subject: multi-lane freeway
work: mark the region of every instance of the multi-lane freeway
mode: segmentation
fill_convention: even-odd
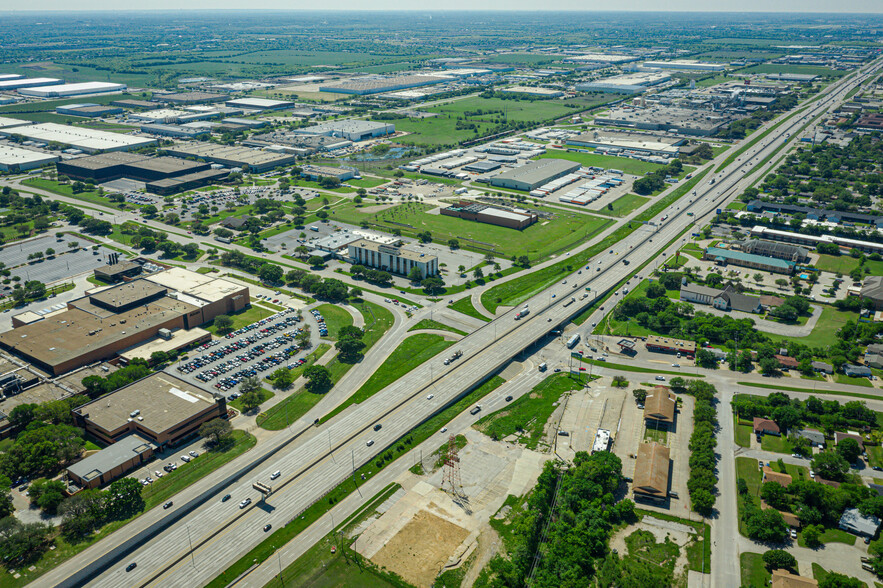
[[[666,244],[677,239],[697,220],[707,216],[736,196],[756,164],[775,152],[807,122],[841,100],[849,90],[864,81],[880,65],[875,63],[848,79],[831,86],[798,116],[793,116],[747,150],[720,173],[713,172],[718,160],[708,165],[711,170],[694,189],[653,220],[654,225],[641,225],[612,249],[603,252],[558,283],[526,301],[531,313],[517,321],[512,310],[459,341],[450,351],[462,351],[463,357],[446,367],[438,361],[422,365],[361,404],[351,407],[318,429],[305,420],[291,425],[292,434],[279,435],[175,497],[173,509],[150,511],[114,535],[78,555],[37,580],[40,585],[141,586],[202,586],[267,536],[265,524],[277,530],[375,456],[403,434],[505,366],[515,355],[548,337],[548,333],[591,306],[595,298],[617,286],[628,273],[656,257]],[[715,585],[738,585],[738,566],[734,562],[713,561]],[[722,541],[735,527],[735,520],[716,522],[714,536]],[[272,485],[273,492],[265,503],[251,487],[256,480]],[[250,464],[258,464],[251,472],[235,473]],[[238,502],[249,497],[253,503],[241,509]],[[271,482],[270,474],[278,469],[283,475]],[[129,562],[137,562],[137,569],[124,571]],[[579,300],[588,286],[592,296]],[[757,132],[772,128],[776,121],[770,122]],[[222,503],[221,497],[229,493],[233,499]]]

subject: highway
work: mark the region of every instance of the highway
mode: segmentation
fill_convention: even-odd
[[[116,562],[102,573],[90,574],[89,586],[202,586],[267,536],[262,529],[266,523],[278,529],[349,476],[355,468],[373,458],[403,434],[505,366],[516,355],[547,337],[551,329],[565,324],[632,271],[657,256],[662,247],[737,194],[740,183],[755,161],[770,155],[811,118],[844,96],[853,86],[867,78],[867,72],[830,87],[800,116],[795,116],[744,153],[720,174],[709,173],[695,188],[696,195],[687,195],[659,216],[668,218],[654,226],[644,224],[610,250],[601,253],[586,266],[527,302],[531,313],[517,322],[514,309],[466,337],[445,352],[463,351],[462,358],[445,367],[439,358],[422,365],[361,404],[353,406],[319,428],[310,427],[307,418],[291,425],[291,431],[302,432],[296,442],[280,434],[248,454],[252,463],[269,454],[269,459],[250,473],[220,489],[210,498],[128,555],[115,557]],[[70,576],[115,547],[105,540],[38,579],[39,585],[75,585]],[[168,517],[183,514],[206,488],[202,483],[175,496],[175,507],[166,511],[152,510],[125,528],[128,538]],[[719,562],[714,568],[715,585],[738,585],[738,563]],[[264,505],[251,487],[253,481],[269,482],[270,473],[280,469],[283,475],[271,484],[275,490]],[[717,521],[713,535],[722,539],[736,527]],[[254,502],[242,510],[238,502],[249,496]],[[231,473],[242,463],[225,466],[220,472]],[[130,561],[139,564],[131,573],[123,570]],[[234,498],[222,504],[219,497],[228,492]],[[578,300],[588,286],[593,296]],[[382,424],[380,431],[372,431],[376,422]],[[572,296],[578,301],[565,306]],[[223,479],[220,473],[210,479]],[[621,260],[630,260],[628,268]]]

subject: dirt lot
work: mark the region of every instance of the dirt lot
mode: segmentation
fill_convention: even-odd
[[[622,554],[628,553],[625,538],[637,530],[646,530],[653,534],[657,543],[664,542],[666,537],[679,546],[680,550],[679,556],[675,565],[674,574],[675,579],[684,574],[688,563],[685,546],[696,540],[700,540],[692,527],[674,522],[660,520],[646,515],[641,522],[627,527],[614,534],[610,541],[610,547]]]

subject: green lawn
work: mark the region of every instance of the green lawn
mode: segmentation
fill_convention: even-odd
[[[422,319],[408,330],[408,332],[419,330],[442,330],[452,332],[464,336],[468,334],[463,331],[439,322],[431,319]]]
[[[746,552],[740,554],[740,563],[741,583],[744,588],[767,588],[771,580],[771,573],[766,568],[762,558],[762,554]]]
[[[842,543],[850,545],[854,545],[857,537],[838,528],[826,528],[819,536],[820,543]],[[798,533],[798,544],[801,548],[806,546],[802,533]]]
[[[554,149],[545,151],[539,158],[545,158],[562,159],[577,162],[584,166],[588,166],[618,169],[628,174],[642,176],[665,166],[662,165],[628,158],[575,151],[566,151]]]
[[[77,193],[73,193],[72,184],[61,184],[55,181],[41,178],[30,178],[22,182],[23,185],[32,187],[55,193],[75,199],[108,207],[114,208],[118,205],[105,196],[99,196],[97,191],[86,191]],[[112,213],[105,213],[106,216]],[[105,220],[111,220],[110,218]]]
[[[847,321],[852,320],[854,321],[858,319],[858,313],[845,311],[840,311],[835,308],[823,304],[821,314],[817,322],[810,335],[803,337],[788,337],[770,334],[768,335],[774,342],[779,341],[785,342],[792,341],[799,342],[812,347],[825,347],[830,344],[831,338]]]
[[[739,424],[737,415],[733,414],[734,422],[734,427],[735,441],[737,445],[747,448],[750,447],[751,436],[753,433],[753,425],[743,424]]]
[[[866,445],[865,449],[868,454],[869,462],[869,466],[878,466],[883,467],[883,447],[879,446]]]
[[[349,326],[353,325],[353,317],[348,311],[338,306],[330,304],[323,304],[315,307],[322,315],[328,328],[328,335],[325,337],[335,340],[338,338],[338,334],[341,328],[345,326]]]
[[[647,202],[649,198],[630,193],[620,197],[612,203],[612,208],[606,208],[592,212],[608,216],[622,217],[626,215]]]
[[[860,259],[854,258],[848,255],[839,255],[819,254],[819,259],[815,265],[818,270],[834,273],[839,273],[848,276],[850,272],[860,266]],[[883,274],[883,261],[866,260],[863,267],[870,269],[870,275],[879,275]]]
[[[795,452],[790,442],[783,436],[778,437],[773,435],[762,435],[761,448],[766,451],[787,454],[789,455]]]
[[[869,379],[862,377],[850,377],[845,374],[839,373],[835,373],[833,376],[834,381],[840,384],[867,387],[873,387],[873,385]]]
[[[445,340],[442,336],[433,334],[417,334],[408,337],[400,344],[361,387],[344,402],[323,417],[321,421],[326,422],[352,404],[359,404],[406,374],[451,346],[455,342]]]
[[[768,389],[779,391],[787,391],[800,392],[810,394],[822,394],[876,400],[880,399],[879,395],[866,394],[854,392],[846,392],[834,390],[822,390],[816,391],[809,388],[801,388],[751,382],[738,382],[738,385],[745,386]]]
[[[491,319],[478,312],[472,304],[471,296],[467,295],[457,301],[449,307],[459,312],[486,322],[490,322]]]
[[[264,388],[262,388],[259,390],[261,399],[259,405],[264,403],[268,401],[274,397],[275,393],[271,391]],[[229,405],[235,408],[241,412],[246,412],[242,402],[242,398],[241,397],[229,402]]]
[[[461,247],[469,248],[471,239],[483,247],[489,245],[494,248],[498,256],[528,255],[532,261],[540,260],[574,247],[608,226],[612,221],[579,213],[555,209],[551,220],[537,223],[521,230],[486,224],[438,214],[426,214],[435,206],[414,202],[395,205],[379,212],[365,213],[362,209],[347,205],[332,209],[330,218],[361,226],[364,222],[383,230],[400,229],[403,235],[415,236],[419,233],[429,230],[435,242],[445,244],[451,239],[458,239]]]
[[[648,442],[656,442],[663,445],[667,445],[667,429],[663,428],[654,428],[649,426],[645,428],[644,440]]]
[[[572,390],[579,389],[585,384],[586,379],[583,375],[575,379],[570,374],[560,373],[551,375],[534,387],[530,394],[525,394],[502,409],[483,417],[475,423],[475,428],[494,439],[501,440],[513,434],[530,449],[536,449],[543,435],[545,426],[562,394]]]
[[[813,578],[817,580],[821,583],[830,573],[826,570],[818,563],[812,562],[812,566]],[[861,585],[863,588],[867,588],[867,584],[861,581]]]
[[[247,325],[272,315],[275,314],[271,311],[256,305],[250,305],[241,311],[229,315],[233,322],[232,330],[236,330]],[[214,335],[218,336],[217,329],[214,325],[214,320],[200,327],[207,330]]]

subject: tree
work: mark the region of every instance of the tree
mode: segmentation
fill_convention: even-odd
[[[748,508],[743,509],[743,516],[745,523],[748,536],[753,539],[761,541],[781,541],[787,532],[787,526],[781,514],[776,509],[768,509],[762,510],[751,503],[750,507],[747,503]]]
[[[27,403],[16,406],[9,412],[9,422],[15,427],[24,428],[34,420],[38,405],[33,403]]]
[[[422,280],[421,285],[427,294],[432,295],[442,293],[444,289],[444,281],[441,277],[435,276],[431,276]]]
[[[35,504],[42,510],[53,515],[65,498],[66,485],[61,480],[49,480],[43,479],[34,481],[30,486],[28,490],[31,500]]]
[[[642,389],[633,389],[633,395],[637,403],[642,404],[645,402],[647,394],[646,390]]]
[[[763,500],[772,507],[781,510],[787,507],[789,502],[789,498],[786,489],[779,483],[775,481],[770,481],[762,484],[760,495]]]
[[[217,315],[214,320],[214,325],[216,329],[218,334],[227,334],[233,330],[233,320],[230,316],[226,315]]]
[[[419,283],[423,278],[423,272],[419,267],[415,266],[407,273],[408,280],[415,283]]]
[[[716,501],[715,496],[707,489],[701,487],[690,493],[690,498],[693,510],[700,513],[710,513]]]
[[[835,572],[829,572],[827,576],[820,580],[818,584],[818,588],[861,588],[865,585],[860,580]]]
[[[821,546],[822,544],[820,540],[821,531],[819,526],[811,525],[807,525],[802,532],[803,539],[807,547],[814,548]]]
[[[317,255],[309,257],[307,261],[311,267],[320,267],[324,265],[324,261],[323,258]]]
[[[281,267],[277,265],[269,263],[264,263],[259,267],[258,274],[259,278],[266,283],[273,284],[282,283],[284,274]]]
[[[264,401],[264,396],[262,388],[258,387],[257,389],[251,389],[241,394],[240,401],[245,411],[247,412],[258,407]]]
[[[839,481],[843,481],[849,468],[848,462],[837,452],[833,451],[825,451],[817,454],[811,462],[812,468],[818,476],[828,480]]]
[[[106,501],[107,510],[109,515],[117,519],[124,519],[144,510],[145,503],[142,497],[142,485],[138,480],[130,477],[125,477],[112,482],[108,490]]]
[[[661,283],[657,281],[653,281],[647,286],[646,293],[646,298],[654,299],[662,297],[666,295],[666,290],[665,286]]]
[[[451,238],[453,239],[449,239],[447,243],[450,249],[454,250],[459,248],[459,241],[456,239]]]
[[[271,374],[270,378],[273,382],[275,387],[279,389],[287,389],[294,383],[294,377],[290,370],[286,368],[279,368]]]
[[[207,440],[210,445],[217,446],[222,445],[232,434],[232,426],[226,419],[217,418],[204,423],[199,427],[198,434],[203,438]]]
[[[785,550],[777,549],[773,549],[765,552],[762,556],[763,561],[766,567],[771,570],[776,569],[796,569],[797,561],[795,557]]]
[[[851,464],[856,463],[861,452],[861,450],[856,440],[851,438],[845,438],[836,444],[836,452],[845,460],[847,464]]]
[[[775,280],[775,284],[781,289],[783,289],[788,285],[788,281],[787,280],[782,278],[779,278]]]
[[[624,376],[618,375],[613,376],[612,385],[618,388],[624,388],[628,386],[628,381]]]
[[[16,565],[21,564],[27,564],[37,560],[50,544],[51,526],[40,523],[33,523],[25,524],[12,517],[6,517],[0,520],[0,557],[5,562]]]
[[[484,276],[482,269],[480,267],[476,267],[474,271],[473,272],[473,277],[477,280],[482,279]]]
[[[312,365],[304,370],[303,375],[308,379],[306,386],[307,390],[314,393],[321,393],[326,391],[332,386],[332,382],[329,371],[324,366],[318,365]]]

